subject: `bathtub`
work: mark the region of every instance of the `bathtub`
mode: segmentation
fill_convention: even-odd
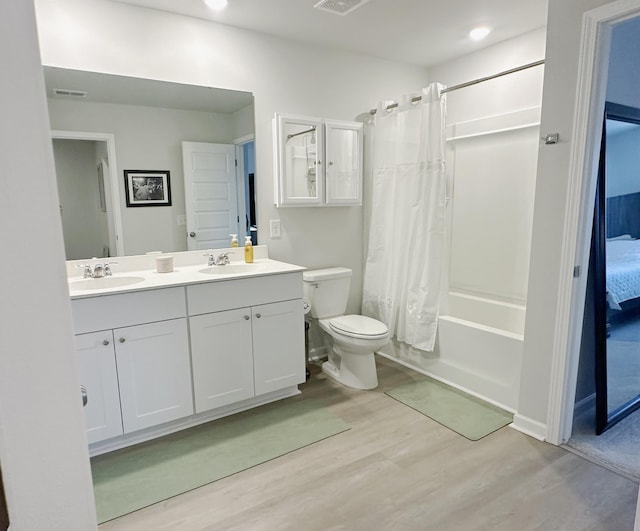
[[[434,352],[424,352],[394,341],[382,350],[379,354],[512,412],[516,411],[518,403],[519,384],[522,359],[525,306],[459,293],[449,292],[446,313],[439,317],[438,330]]]

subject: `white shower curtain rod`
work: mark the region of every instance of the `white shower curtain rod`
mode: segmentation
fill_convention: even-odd
[[[503,71],[496,74],[480,78],[449,87],[443,89],[440,94],[442,94],[464,88],[474,85],[500,77],[544,64],[546,60],[540,60],[526,64]],[[385,108],[388,110],[398,107],[399,103],[392,103]],[[411,99],[412,104],[413,103],[421,101],[422,97],[418,96]],[[373,115],[377,112],[377,109],[372,109],[368,112]]]

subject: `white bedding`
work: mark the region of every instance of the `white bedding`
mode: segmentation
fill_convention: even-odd
[[[614,239],[606,241],[606,273],[607,301],[612,309],[621,310],[620,303],[640,297],[640,240],[626,239]]]

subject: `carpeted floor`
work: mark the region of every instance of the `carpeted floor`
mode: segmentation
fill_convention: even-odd
[[[595,410],[591,409],[575,416],[572,436],[564,447],[610,469],[618,472],[635,481],[640,481],[640,410],[636,411],[599,436],[595,436]],[[611,411],[633,398],[640,392],[640,319],[631,319],[625,322],[617,323],[611,327],[607,345],[608,399],[608,410]]]
[[[595,411],[591,410],[575,417],[572,436],[565,446],[569,450],[603,466],[622,474],[630,479],[640,482],[640,410],[635,412],[612,427],[599,436],[595,436]]]

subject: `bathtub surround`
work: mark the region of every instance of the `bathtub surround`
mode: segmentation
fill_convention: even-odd
[[[380,102],[374,118],[371,207],[368,250],[365,266],[363,293],[363,314],[380,320],[386,324],[392,336],[423,351],[433,351],[438,321],[440,284],[443,254],[445,191],[445,132],[446,98],[441,93],[443,86],[435,83],[422,90],[420,102],[411,101],[416,94],[404,95],[394,109],[388,110],[386,101]]]

